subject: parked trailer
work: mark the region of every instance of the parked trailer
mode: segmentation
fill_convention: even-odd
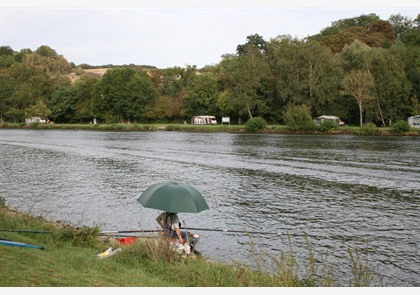
[[[51,124],[54,123],[47,118],[45,117],[32,117],[30,118],[26,118],[25,121],[27,124],[36,123],[47,124]]]
[[[327,115],[323,115],[314,119],[315,124],[320,124],[324,121],[331,121],[341,126],[345,125],[345,122],[341,121],[341,119],[337,116]]]
[[[417,115],[409,117],[408,118],[407,120],[410,127],[415,128],[420,128],[420,115]]]
[[[215,116],[193,116],[191,120],[191,124],[196,125],[208,125],[217,124],[217,121]]]

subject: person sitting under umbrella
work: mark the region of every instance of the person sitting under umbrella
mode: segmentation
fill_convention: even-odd
[[[183,244],[187,243],[187,239],[185,231],[181,231],[180,226],[181,228],[181,224],[178,217],[176,213],[168,212],[162,212],[156,219],[157,221],[164,231],[166,235],[168,235],[174,242],[178,238],[179,243]]]

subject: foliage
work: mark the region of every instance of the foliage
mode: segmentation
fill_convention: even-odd
[[[285,109],[283,113],[284,120],[286,124],[290,130],[299,131],[309,131],[314,130],[315,126],[311,115],[310,108],[306,105],[297,105],[289,104]]]
[[[330,132],[334,130],[339,126],[338,123],[335,122],[331,120],[323,120],[320,124],[316,126],[316,129],[322,132]]]
[[[5,202],[5,198],[1,196],[0,197],[0,208],[1,208],[5,207],[6,203]]]
[[[28,118],[29,117],[37,116],[44,117],[48,117],[51,113],[51,111],[47,106],[42,100],[38,100],[34,105],[32,105],[25,109],[25,112]]]
[[[376,135],[380,134],[380,131],[375,124],[371,123],[368,123],[360,128],[356,133],[359,135],[368,136],[372,135]]]
[[[391,129],[396,133],[404,133],[410,131],[411,128],[408,122],[404,120],[399,120],[392,124]]]
[[[202,74],[204,75],[195,76],[189,80],[185,94],[184,100],[185,114],[189,117],[196,115],[209,114],[213,114],[217,112],[217,108],[216,103],[218,95],[217,82],[216,78],[212,75],[208,74]]]
[[[368,66],[370,78],[373,82],[373,87],[376,104],[366,109],[366,116],[381,122],[384,127],[387,122],[393,122],[400,119],[406,119],[407,115],[411,109],[410,91],[411,85],[405,73],[403,60],[404,51],[395,48],[387,50],[380,48],[372,49],[369,55],[370,62]]]
[[[254,115],[261,115],[266,111],[267,105],[267,101],[265,98],[267,91],[266,84],[270,74],[270,70],[267,58],[259,49],[251,44],[248,44],[244,50],[244,53],[237,58],[228,60],[229,69],[226,74],[231,84],[230,88],[228,106],[240,116],[246,116],[251,119]]]
[[[93,107],[95,115],[100,118],[104,119],[108,122],[116,122],[120,123],[128,121],[135,121],[146,117],[147,111],[157,94],[150,79],[145,73],[140,70],[133,69],[128,67],[116,68],[107,71],[94,87],[93,96]]]
[[[28,113],[50,114],[52,120],[58,123],[87,123],[96,118],[99,122],[114,123],[132,122],[145,123],[159,122],[172,123],[188,121],[192,115],[209,114],[219,117],[229,116],[232,122],[242,122],[257,116],[271,123],[284,123],[283,113],[288,105],[306,105],[310,108],[312,118],[327,113],[334,113],[345,119],[348,125],[361,125],[366,121],[372,121],[385,128],[387,123],[405,119],[417,109],[420,95],[420,55],[418,49],[420,42],[419,18],[413,19],[399,15],[393,15],[387,20],[381,20],[377,14],[367,14],[335,21],[318,34],[301,39],[284,34],[266,41],[259,33],[247,36],[244,44],[237,45],[235,53],[223,55],[220,63],[203,67],[190,66],[159,69],[150,66],[124,65],[104,65],[102,74],[90,72],[101,67],[71,63],[49,46],[43,45],[35,50],[23,49],[17,52],[8,46],[0,46],[0,122],[16,123],[23,122]],[[357,81],[359,86],[350,91],[350,80]],[[313,126],[309,123],[298,128],[312,130]],[[360,96],[354,90],[364,93]]]
[[[85,226],[79,227],[74,227],[67,225],[65,225],[56,232],[54,236],[55,239],[61,242],[70,242],[74,246],[80,246],[96,248],[97,246],[97,236],[101,230],[97,227],[89,227]]]
[[[255,133],[259,132],[263,130],[267,127],[267,122],[261,117],[255,117],[251,119],[250,119],[245,123],[245,127],[246,131],[251,133]]]
[[[349,95],[353,97],[357,103],[359,108],[360,122],[360,126],[364,125],[363,124],[363,115],[364,109],[368,103],[369,103],[373,100],[372,91],[373,82],[371,80],[369,75],[366,71],[360,70],[353,70],[348,74],[347,74],[343,80],[343,95]]]

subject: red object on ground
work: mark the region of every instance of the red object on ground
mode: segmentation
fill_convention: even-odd
[[[128,237],[124,238],[121,238],[117,239],[121,245],[127,245],[131,244],[136,241],[137,241],[138,238],[136,237]]]

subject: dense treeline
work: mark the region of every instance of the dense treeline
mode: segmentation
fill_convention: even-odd
[[[38,116],[48,117],[57,123],[89,123],[95,118],[102,123],[129,122],[147,123],[156,122],[188,122],[193,115],[214,115],[218,117],[229,116],[232,122],[244,122],[253,117],[261,117],[270,123],[284,123],[286,114],[298,110],[308,113],[312,118],[322,115],[337,115],[349,124],[356,125],[372,122],[379,126],[388,126],[392,123],[420,113],[420,14],[415,20],[396,14],[385,21],[373,14],[336,21],[316,35],[301,39],[293,38],[288,35],[281,35],[267,41],[257,34],[248,36],[245,43],[237,46],[236,53],[223,55],[220,63],[199,69],[194,66],[161,69],[151,66],[137,66],[132,64],[121,66],[108,65],[105,74],[95,74],[96,67],[71,63],[48,46],[44,45],[35,50],[23,49],[17,52],[8,46],[0,47],[0,122],[23,122],[27,117]]]

